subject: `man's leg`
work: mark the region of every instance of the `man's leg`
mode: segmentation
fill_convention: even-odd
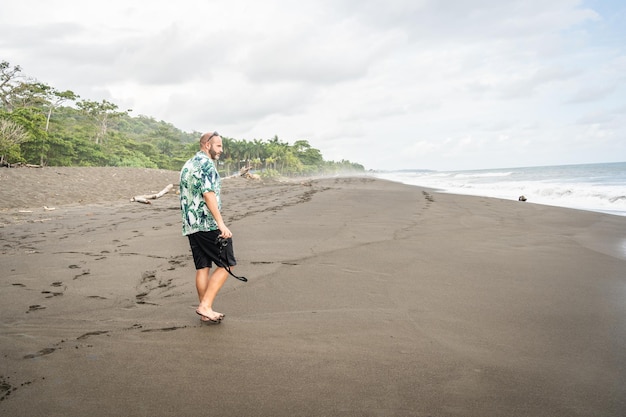
[[[196,270],[196,285],[199,301],[201,302],[209,284],[210,268],[201,268],[203,269]]]
[[[202,296],[200,296],[200,289],[198,290],[200,298],[200,304],[197,310],[198,313],[212,320],[220,320],[224,315],[212,309],[212,305],[218,293],[224,284],[228,276],[228,271],[224,268],[219,267],[212,272],[208,278],[208,285],[204,289]],[[206,272],[208,276],[208,267]],[[197,274],[197,283],[198,281],[198,272]],[[202,279],[201,282],[205,282]]]

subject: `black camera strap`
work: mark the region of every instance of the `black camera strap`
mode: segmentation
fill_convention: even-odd
[[[218,256],[218,260],[214,260],[217,266],[224,268],[229,274],[240,281],[246,282],[249,280],[243,276],[238,276],[233,273],[230,268],[227,258],[226,253],[222,258],[223,249],[228,245],[228,241],[225,239],[221,239],[219,237],[217,243],[220,247]]]

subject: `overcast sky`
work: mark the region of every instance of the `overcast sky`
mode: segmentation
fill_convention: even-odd
[[[214,130],[233,139],[269,139],[275,135],[289,143],[305,138],[328,159],[357,161],[369,169],[426,169],[449,170],[626,161],[626,7],[622,0],[318,0],[120,1],[22,0],[3,3],[0,9],[0,59],[22,67],[23,73],[60,90],[71,90],[85,99],[110,101],[134,115],[145,115],[170,123],[187,132]]]

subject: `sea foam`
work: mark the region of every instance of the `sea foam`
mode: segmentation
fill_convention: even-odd
[[[438,189],[443,192],[516,200],[522,195],[526,197],[527,202],[548,205],[594,211],[626,216],[626,163],[596,164],[515,168],[471,171],[435,171],[413,170],[378,172],[374,174],[376,177],[406,184]]]

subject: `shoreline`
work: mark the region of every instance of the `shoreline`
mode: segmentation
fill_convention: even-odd
[[[23,219],[1,222],[3,277],[0,281],[2,320],[0,324],[0,414],[13,415],[107,416],[123,410],[126,416],[230,415],[289,416],[331,415],[536,416],[555,417],[621,415],[626,411],[626,307],[623,297],[626,257],[623,251],[626,222],[624,217],[496,199],[440,193],[430,189],[366,177],[344,177],[266,184],[226,180],[223,185],[224,218],[235,235],[236,272],[249,277],[247,284],[229,278],[218,298],[216,308],[227,315],[221,325],[203,325],[193,311],[196,305],[193,260],[181,231],[177,195],[170,193],[148,205],[128,202],[126,197],[161,189],[174,173],[140,173],[123,169],[104,182],[93,170],[73,171],[74,195],[115,197],[110,201],[60,205],[54,211],[23,214]],[[52,171],[44,183],[57,185],[58,174]],[[17,186],[3,188],[3,194],[20,192]],[[99,181],[97,192],[88,188]]]
[[[450,193],[498,198],[517,201],[522,195],[531,203],[589,211],[621,216],[626,216],[626,196],[623,191],[626,186],[626,162],[609,163],[501,168],[455,171],[431,171],[409,170],[378,172],[374,173],[378,178],[396,181],[409,185],[426,186]]]

